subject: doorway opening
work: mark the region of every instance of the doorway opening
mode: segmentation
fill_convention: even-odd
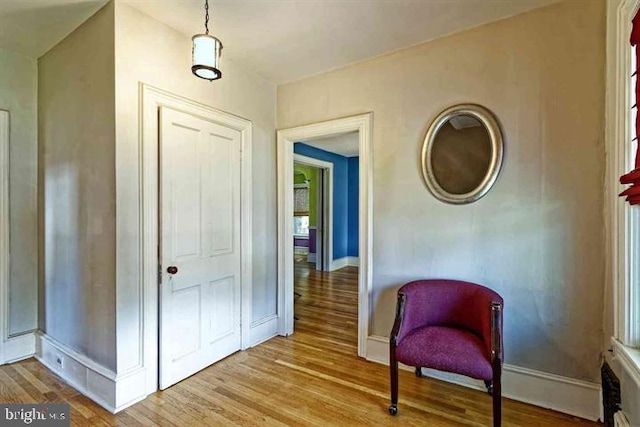
[[[280,335],[294,334],[295,278],[309,280],[311,272],[324,274],[324,279],[346,267],[350,269],[349,278],[353,283],[354,305],[357,309],[353,322],[357,324],[357,344],[359,356],[366,357],[366,341],[369,329],[371,286],[371,187],[371,113],[294,128],[278,131],[278,174],[279,276],[278,289],[279,307],[278,314]],[[307,262],[302,265],[295,264],[295,223],[303,220],[296,220],[295,209],[295,167],[296,155],[315,159],[333,164],[333,179],[329,179],[329,185],[332,189],[332,196],[325,199],[323,211],[331,224],[332,231],[320,222],[321,234],[319,250],[323,260],[320,264],[321,271],[316,269],[316,264]],[[355,186],[351,188],[354,196],[349,204],[348,191],[349,162]],[[353,140],[350,154],[335,152],[347,148],[347,139]],[[349,215],[350,211],[352,215],[352,228],[356,232],[349,234]],[[345,185],[338,191],[338,183],[341,179]],[[336,161],[332,161],[331,156],[340,156]],[[308,282],[309,289],[317,285]],[[324,280],[317,276],[311,281]],[[339,172],[337,164],[341,161],[342,165]],[[321,194],[327,194],[325,186]],[[329,202],[333,205],[327,210]],[[316,216],[316,234],[318,225]]]
[[[333,197],[334,167],[333,163],[294,153],[294,218],[293,229],[294,237],[294,261],[304,263],[319,271],[330,271],[333,257]]]
[[[355,353],[357,346],[358,270],[358,221],[359,157],[358,130],[328,137],[294,143],[294,332],[302,333],[299,339],[318,344],[320,349],[328,341],[339,345],[346,353]]]

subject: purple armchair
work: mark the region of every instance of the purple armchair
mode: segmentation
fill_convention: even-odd
[[[503,300],[500,295],[488,288],[468,282],[438,279],[413,281],[399,288],[395,321],[390,338],[390,362],[391,404],[389,411],[391,415],[397,414],[398,392],[398,362],[415,367],[417,376],[422,377],[422,367],[460,374],[482,380],[493,398],[493,426],[501,426],[501,374],[503,358],[502,333],[502,316]]]

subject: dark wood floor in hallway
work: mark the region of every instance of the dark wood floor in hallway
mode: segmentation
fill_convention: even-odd
[[[237,353],[164,391],[155,393],[143,401],[113,416],[68,386],[33,359],[0,367],[0,402],[70,402],[73,426],[399,426],[488,426],[491,422],[490,397],[485,393],[426,378],[416,378],[413,372],[402,371],[400,375],[400,397],[399,412],[396,418],[388,415],[388,367],[357,358],[357,268],[346,268],[332,273],[318,272],[296,262],[296,311],[295,333],[288,338],[278,337],[249,350]],[[504,426],[595,426],[599,425],[555,412],[504,399]]]

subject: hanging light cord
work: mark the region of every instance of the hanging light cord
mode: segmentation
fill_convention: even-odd
[[[208,36],[209,32],[208,24],[209,20],[209,9],[208,0],[205,0],[205,25],[206,33]]]

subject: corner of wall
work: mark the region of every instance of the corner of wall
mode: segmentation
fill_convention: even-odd
[[[115,116],[113,14],[114,4],[109,2],[40,58],[38,65],[39,230],[41,239],[39,244],[40,328],[46,330],[47,336],[92,360],[113,368],[116,364],[115,321],[115,263],[113,259],[115,236],[114,192],[115,180]]]
[[[100,405],[111,413],[116,413],[142,400],[148,396],[147,373],[145,369],[137,369],[125,374],[117,374],[108,368],[77,352],[43,333],[39,332],[34,335],[36,348],[35,355],[36,359],[74,388]]]

